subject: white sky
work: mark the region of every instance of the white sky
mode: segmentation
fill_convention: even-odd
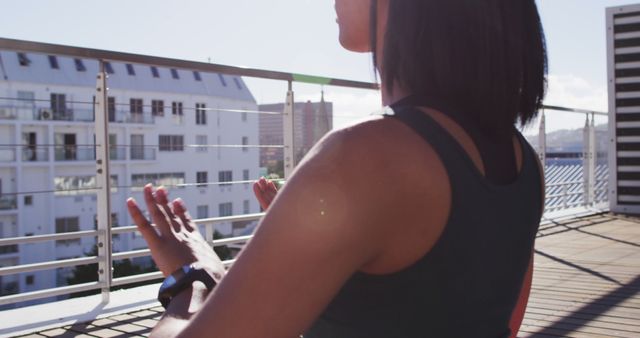
[[[185,0],[181,1],[159,0],[111,0],[102,2],[82,0],[31,0],[5,1],[2,5],[3,18],[0,22],[0,36],[4,37],[187,59],[243,66],[367,81],[373,81],[370,55],[345,52],[338,44],[333,0]],[[547,35],[550,64],[550,91],[546,102],[550,104],[603,111],[607,110],[605,28],[604,7],[640,2],[639,0],[537,0]],[[369,92],[326,87],[326,99],[335,102],[336,126],[347,122],[353,118],[339,116],[365,115],[380,108],[378,96]],[[269,81],[249,80],[249,84],[259,103],[283,101],[285,93],[285,84]],[[548,118],[549,129],[572,128],[581,126],[584,122],[583,116],[572,117],[565,113],[549,113]],[[295,88],[297,99],[319,99],[320,87],[297,84]]]

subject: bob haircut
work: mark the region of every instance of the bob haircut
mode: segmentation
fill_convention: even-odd
[[[382,78],[387,88],[392,91],[395,84],[412,94],[424,96],[444,104],[469,118],[490,136],[511,134],[515,122],[524,126],[535,118],[542,104],[546,89],[547,61],[545,37],[535,0],[389,0],[389,15],[381,58],[376,54],[377,0],[371,0],[371,43],[374,65],[380,65]]]

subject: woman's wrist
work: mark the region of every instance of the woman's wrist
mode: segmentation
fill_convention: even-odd
[[[180,318],[187,319],[200,310],[206,299],[209,293],[209,291],[204,283],[196,280],[197,281],[192,282],[191,286],[185,289],[174,297],[172,299],[167,309],[165,314]]]

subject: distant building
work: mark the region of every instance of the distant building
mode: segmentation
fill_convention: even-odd
[[[300,161],[313,146],[327,133],[333,128],[333,106],[332,102],[325,102],[323,92],[320,102],[298,102],[294,104],[294,151],[296,163]],[[281,145],[284,143],[283,132],[283,117],[280,115],[273,115],[261,114],[259,118],[259,137],[261,145]],[[260,167],[276,167],[279,161],[283,160],[283,148],[260,148]],[[266,112],[277,112],[279,113],[284,111],[284,103],[271,104],[259,105],[259,110]]]
[[[189,182],[195,185],[171,189],[172,197],[181,196],[189,206],[194,217],[203,218],[260,212],[249,184],[206,185],[207,182],[228,182],[255,179],[259,174],[259,149],[250,147],[221,148],[196,145],[249,145],[258,143],[258,117],[241,111],[254,111],[258,109],[254,97],[240,77],[182,69],[113,62],[105,64],[108,75],[108,113],[112,184],[112,218],[114,226],[131,225],[124,201],[131,195],[142,201],[141,188],[148,182],[169,187]],[[94,100],[98,62],[94,60],[8,51],[0,51],[0,237],[33,236],[95,229],[96,205]],[[95,244],[95,237],[89,237],[0,247],[0,267],[85,256]],[[0,277],[0,295],[29,292],[64,285],[71,268],[64,268]],[[135,233],[114,235],[114,251],[126,251],[147,247],[142,238]],[[228,236],[238,229],[229,224],[216,229]]]

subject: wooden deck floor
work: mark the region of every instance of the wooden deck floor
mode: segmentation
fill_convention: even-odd
[[[537,239],[533,288],[525,318],[518,337],[640,337],[640,219],[601,215],[596,215],[543,225]],[[34,333],[29,337],[110,337],[147,336],[162,314],[162,308],[155,307],[148,310],[103,318],[92,322]]]
[[[541,228],[537,238],[533,288],[525,319],[518,337],[640,337],[640,219],[619,217],[607,215],[597,215],[547,225]]]

